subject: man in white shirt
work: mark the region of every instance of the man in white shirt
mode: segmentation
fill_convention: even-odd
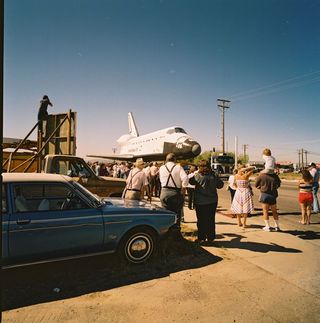
[[[184,196],[186,188],[188,184],[188,177],[184,170],[181,166],[176,164],[176,158],[173,153],[169,153],[166,158],[166,163],[160,167],[159,172],[160,180],[162,188],[160,196],[160,200],[163,207],[177,214],[177,225],[180,229],[181,219],[181,214],[184,202]]]
[[[313,178],[313,186],[312,190],[313,194],[313,212],[315,213],[319,213],[319,202],[318,198],[319,182],[319,172],[317,168],[315,162],[314,164],[313,162],[309,164],[309,171]]]
[[[126,199],[135,200],[139,200],[143,199],[145,190],[149,189],[148,188],[148,182],[147,177],[144,171],[143,172],[144,166],[144,162],[142,158],[138,158],[136,161],[135,166],[130,172],[126,181],[127,184],[125,189],[124,198]]]

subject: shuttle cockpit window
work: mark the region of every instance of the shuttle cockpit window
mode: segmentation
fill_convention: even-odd
[[[186,134],[185,130],[183,128],[177,127],[173,130],[175,130],[175,133],[182,133]]]

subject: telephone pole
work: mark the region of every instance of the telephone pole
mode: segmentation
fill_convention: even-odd
[[[307,157],[308,151],[305,151],[305,160],[306,165],[307,167],[308,163]]]
[[[248,146],[248,144],[244,144],[243,146],[244,154],[244,163],[246,160],[246,154]]]
[[[225,134],[224,117],[225,109],[229,108],[230,100],[222,99],[217,99],[217,103],[219,110],[220,108],[221,114],[221,140],[222,152],[224,155],[225,151]]]

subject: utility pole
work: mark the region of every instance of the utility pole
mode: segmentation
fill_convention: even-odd
[[[304,168],[304,157],[303,154],[304,156],[304,151],[302,147],[301,152],[301,167]]]
[[[301,168],[301,160],[300,155],[301,157],[301,152],[299,148],[298,153],[298,166],[300,170]]]
[[[224,117],[225,109],[229,108],[229,105],[231,101],[224,99],[217,99],[217,103],[219,110],[220,108],[221,114],[221,140],[222,152],[224,155],[225,151],[225,134]]]
[[[235,136],[235,164],[234,168],[235,170],[238,166],[238,138],[239,137]]]
[[[243,146],[244,154],[244,161],[246,161],[246,153],[248,146],[248,144],[244,144]]]
[[[308,163],[307,157],[308,151],[305,151],[305,160],[306,165],[307,167]]]

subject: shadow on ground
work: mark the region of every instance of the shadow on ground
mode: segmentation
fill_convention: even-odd
[[[284,232],[297,236],[302,239],[307,240],[313,240],[320,239],[320,232],[317,232],[309,230],[304,231],[300,230],[288,230]]]
[[[179,271],[201,267],[216,263],[223,259],[213,255],[194,243],[183,238],[177,241],[172,238],[162,243],[160,251],[157,256],[148,263],[143,265],[130,266],[121,261],[116,255],[108,256],[91,257],[83,259],[37,265],[21,268],[5,270],[2,272],[3,310],[7,310],[40,303],[65,299],[99,291],[103,291],[148,280],[164,277]]]
[[[292,248],[288,248],[274,243],[269,243],[271,244],[257,242],[245,241],[241,241],[242,239],[247,237],[238,234],[230,233],[225,233],[222,235],[226,237],[229,237],[234,238],[228,241],[215,241],[214,245],[217,247],[227,248],[230,249],[232,248],[249,250],[255,252],[259,252],[264,253],[271,252],[294,253],[300,253],[303,251],[296,249]]]

